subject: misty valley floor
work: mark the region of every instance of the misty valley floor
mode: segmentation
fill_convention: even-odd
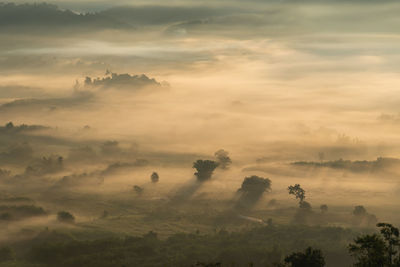
[[[348,253],[348,246],[359,234],[376,232],[375,224],[379,221],[399,222],[396,205],[387,201],[387,196],[395,197],[400,160],[393,158],[380,158],[368,161],[337,160],[278,162],[261,158],[248,162],[235,161],[235,155],[220,149],[213,155],[139,149],[136,145],[91,136],[95,131],[87,127],[78,131],[73,138],[58,129],[37,125],[15,125],[10,122],[0,128],[1,140],[13,140],[14,144],[2,143],[3,151],[0,155],[1,166],[0,221],[2,228],[0,258],[3,266],[189,266],[220,263],[224,266],[276,266],[289,254],[311,246],[322,250],[328,266],[345,266],[353,263]],[[288,192],[288,185],[302,184],[306,201],[299,201]]]

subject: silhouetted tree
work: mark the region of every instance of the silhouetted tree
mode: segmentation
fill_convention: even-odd
[[[323,256],[322,251],[318,249],[313,249],[312,247],[308,247],[304,252],[296,252],[286,257],[284,261],[292,267],[321,267],[325,266],[325,260]]]
[[[386,223],[379,223],[378,222],[377,227],[381,227],[380,232],[386,242],[387,248],[388,262],[392,265],[400,266],[400,259],[398,255],[396,259],[396,255],[399,253],[400,242],[399,235],[399,229],[390,224]]]
[[[84,84],[87,85],[87,86],[92,84],[92,80],[91,77],[87,77],[89,76],[85,77],[85,79]]]
[[[10,129],[14,128],[14,124],[12,122],[8,122],[5,127],[7,128],[5,129]]]
[[[305,197],[305,190],[301,188],[300,184],[295,184],[294,186],[290,185],[288,188],[289,194],[295,195],[296,199],[299,199],[299,204],[304,201]]]
[[[358,216],[365,216],[367,213],[366,209],[362,206],[356,206],[353,211],[353,215]]]
[[[238,204],[240,206],[250,206],[255,204],[261,197],[264,192],[272,190],[271,189],[271,181],[270,179],[257,176],[254,175],[249,177],[245,177],[240,189],[238,191],[241,195]]]
[[[299,205],[300,209],[307,210],[311,211],[312,208],[310,203],[306,201],[301,201]]]
[[[305,190],[301,188],[300,184],[295,184],[294,186],[292,185],[288,187],[289,194],[294,195],[299,201],[299,208],[294,216],[294,222],[297,223],[303,224],[307,224],[309,216],[310,215],[312,214],[312,208],[310,204],[311,203],[306,202],[305,199]]]
[[[59,212],[58,212],[57,216],[57,220],[61,222],[68,223],[74,223],[75,219],[75,217],[70,213],[66,211],[61,211]]]
[[[210,179],[212,175],[214,170],[219,166],[219,163],[209,160],[197,160],[197,161],[193,163],[193,169],[194,167],[197,171],[197,172],[193,174],[196,176],[198,181],[205,181]]]
[[[365,235],[358,237],[354,240],[354,244],[350,244],[348,248],[351,256],[355,257],[357,261],[353,266],[362,267],[382,267],[386,266],[387,260],[385,257],[385,253],[386,247],[384,240],[380,236],[376,234],[370,235]]]
[[[216,150],[215,154],[214,154],[216,158],[218,163],[219,163],[219,167],[222,169],[228,169],[232,162],[231,158],[227,155],[230,154],[226,151],[222,149],[221,149],[217,151]]]
[[[134,191],[138,194],[144,193],[143,192],[143,188],[139,186],[135,185],[133,188]]]
[[[322,204],[320,207],[321,213],[326,213],[328,210],[328,206],[326,204]]]
[[[240,192],[247,193],[255,195],[260,195],[266,191],[270,191],[271,189],[271,181],[269,178],[265,178],[254,175],[249,177],[245,177],[240,189],[238,191]]]
[[[153,172],[151,176],[151,180],[153,183],[157,183],[159,180],[159,176],[157,172]]]
[[[350,244],[348,248],[351,255],[357,259],[355,266],[364,267],[391,267],[400,266],[399,247],[400,249],[399,229],[390,224],[386,223],[378,223],[376,226],[381,228],[379,233],[382,235],[374,234],[370,235],[368,234],[357,237],[354,241],[354,244]]]
[[[354,219],[354,223],[358,225],[371,226],[372,226],[376,225],[377,221],[377,219],[375,215],[371,214],[368,213],[366,209],[362,206],[356,206],[353,211]]]

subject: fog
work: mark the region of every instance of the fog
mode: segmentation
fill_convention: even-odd
[[[150,231],[156,232],[161,240],[169,240],[177,234],[198,232],[212,235],[218,230],[247,231],[273,225],[341,227],[355,233],[372,231],[378,221],[400,224],[398,209],[400,186],[400,143],[397,136],[400,118],[398,87],[400,59],[398,24],[399,3],[391,1],[250,1],[246,6],[237,1],[113,1],[66,1],[51,1],[47,4],[21,1],[0,4],[0,222],[3,227],[0,243],[15,250],[17,262],[30,261],[50,266],[54,263],[28,253],[41,239],[75,241],[90,240],[118,236],[141,236]],[[352,262],[343,254],[345,240],[332,251],[322,240],[310,244],[326,248],[328,267]],[[288,186],[298,184],[306,191],[306,199],[299,201],[288,193]],[[281,255],[306,246],[307,242],[298,246],[281,243]],[[176,261],[163,266],[193,266],[196,262]],[[212,256],[197,261],[204,262],[224,259]],[[93,266],[78,263],[71,261],[64,266]],[[125,266],[159,266],[141,262]],[[336,261],[333,253],[339,253],[343,262]],[[346,232],[346,241],[354,237],[354,233]],[[63,236],[53,236],[52,229]],[[280,244],[270,243],[268,249]]]

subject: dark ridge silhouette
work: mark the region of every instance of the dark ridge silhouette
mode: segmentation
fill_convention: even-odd
[[[75,31],[88,31],[92,29],[101,28],[106,29],[115,28],[130,29],[133,27],[129,25],[109,16],[98,13],[87,13],[83,14],[75,13],[70,10],[63,10],[52,4],[43,3],[27,4],[0,3],[0,28],[11,28],[15,30],[19,28],[29,28],[37,31],[39,26],[41,30],[45,29],[49,30],[63,28],[69,28],[73,27]]]
[[[132,168],[141,167],[147,166],[149,163],[147,160],[143,159],[138,159],[133,162],[127,162],[123,163],[119,162],[113,163],[108,165],[106,169],[102,170],[99,174],[103,176],[105,176],[115,174],[122,171],[125,171]]]
[[[335,161],[317,162],[313,162],[301,161],[292,163],[292,165],[306,167],[311,167],[320,168],[325,167],[335,169],[348,170],[352,172],[376,172],[383,171],[387,168],[398,167],[400,166],[400,159],[392,158],[379,157],[374,161],[365,161],[367,160],[360,161],[356,161],[346,160],[340,159]]]
[[[50,127],[48,127],[40,125],[30,125],[24,124],[18,125],[14,125],[13,122],[8,122],[6,125],[2,126],[0,126],[0,135],[1,133],[8,134],[16,134],[30,132],[44,130],[50,129]]]
[[[40,207],[33,205],[1,205],[0,208],[0,220],[7,221],[16,220],[20,220],[33,217],[40,216],[46,216],[47,212],[41,207]]]
[[[56,98],[52,98],[34,99],[35,98],[20,99],[16,100],[0,105],[0,111],[6,112],[15,111],[30,111],[35,110],[39,111],[46,110],[49,112],[51,112],[59,108],[64,108],[66,109],[89,103],[93,99],[94,95],[88,92],[79,92],[71,96],[65,97]]]
[[[37,160],[26,168],[25,171],[24,175],[27,176],[39,176],[59,172],[63,170],[63,162],[64,160],[62,156],[54,155],[48,157],[44,157],[39,160]]]

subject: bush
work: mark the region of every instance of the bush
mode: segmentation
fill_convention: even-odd
[[[75,217],[70,213],[65,211],[61,211],[60,212],[59,211],[57,215],[57,219],[59,222],[68,223],[74,223],[75,219]]]

